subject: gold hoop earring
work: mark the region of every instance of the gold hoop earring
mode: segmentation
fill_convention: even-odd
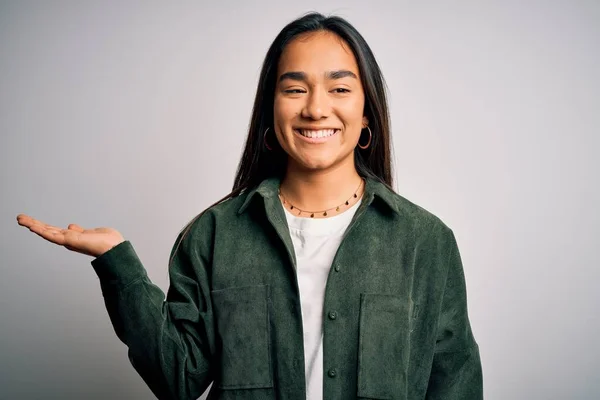
[[[268,151],[272,151],[272,148],[268,145],[267,140],[267,133],[269,129],[269,127],[267,127],[263,136],[263,142],[265,146]]]
[[[361,145],[359,141],[357,144],[359,148],[364,150],[368,148],[369,148],[370,145],[372,140],[372,133],[369,127],[367,125],[366,129],[368,129],[369,133],[369,139],[366,145]],[[360,138],[359,139],[360,141]]]

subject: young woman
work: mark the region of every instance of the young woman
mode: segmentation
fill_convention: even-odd
[[[214,381],[208,399],[482,399],[482,375],[478,347],[472,334],[467,313],[465,281],[454,233],[437,217],[392,191],[388,111],[382,75],[370,48],[360,34],[344,19],[312,13],[290,23],[281,31],[269,49],[262,68],[247,140],[232,192],[192,220],[179,235],[172,250],[169,267],[170,285],[167,295],[151,283],[131,243],[111,228],[85,229],[73,223],[63,230],[20,214],[17,222],[51,242],[95,258],[91,263],[99,278],[107,310],[118,337],[128,346],[131,363],[159,399],[196,399]]]

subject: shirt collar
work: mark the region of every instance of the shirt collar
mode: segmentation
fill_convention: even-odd
[[[368,203],[370,205],[372,201],[376,199],[393,211],[397,213],[400,213],[396,197],[397,197],[393,190],[383,183],[373,178],[368,177],[364,179],[366,181],[364,198]],[[257,186],[249,191],[247,196],[243,203],[239,209],[237,214],[242,214],[247,208],[255,196],[259,195],[265,198],[272,198],[278,196],[278,192],[281,180],[279,177],[272,177],[264,180]]]

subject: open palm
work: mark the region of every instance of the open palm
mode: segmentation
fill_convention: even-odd
[[[103,227],[91,229],[85,229],[76,224],[69,224],[66,229],[50,225],[24,214],[19,214],[16,219],[19,225],[29,228],[30,231],[53,243],[63,246],[69,250],[95,257],[99,256],[113,247],[124,241],[123,236],[115,229]]]

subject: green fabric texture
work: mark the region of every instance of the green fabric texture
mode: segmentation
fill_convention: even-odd
[[[280,180],[273,178],[264,181],[256,188],[212,207],[194,221],[179,247],[173,246],[169,269],[170,285],[166,295],[150,281],[131,243],[126,240],[91,262],[98,276],[109,316],[119,339],[128,346],[130,362],[159,399],[197,399],[213,381],[208,399],[305,399],[303,329],[293,247],[283,208],[277,195]],[[367,177],[364,197],[348,228],[333,262],[327,281],[323,314],[323,399],[421,399],[466,400],[483,398],[482,371],[478,346],[473,336],[468,318],[465,279],[456,240],[452,230],[437,217],[392,191],[380,182]]]

